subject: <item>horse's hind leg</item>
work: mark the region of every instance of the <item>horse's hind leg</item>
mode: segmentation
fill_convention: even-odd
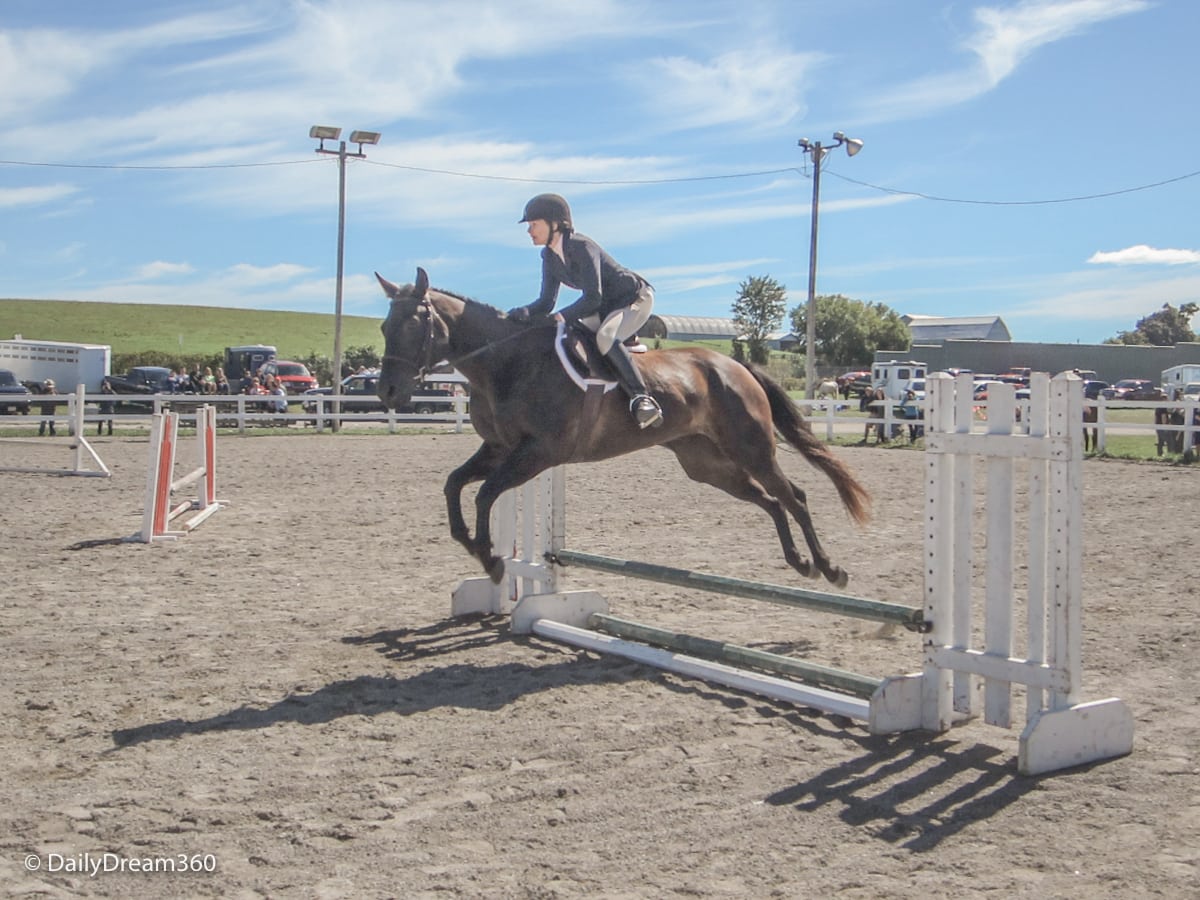
[[[813,524],[805,492],[788,478],[779,467],[775,455],[773,430],[764,434],[759,429],[759,423],[748,421],[719,446],[704,438],[705,452],[711,457],[723,457],[729,470],[724,475],[726,484],[716,485],[732,494],[757,503],[773,515],[789,563],[803,574],[815,576],[819,573],[835,586],[844,587],[848,582],[848,574],[833,563],[822,547]],[[786,510],[800,526],[810,553],[815,572],[807,564],[797,565],[788,551],[796,552],[789,535],[785,541],[785,529],[780,527],[781,517],[786,527],[786,514],[781,511],[777,514],[770,501]],[[765,498],[765,503],[737,491],[739,489]],[[729,484],[742,487],[730,490]]]
[[[802,557],[794,541],[788,518],[788,511],[780,500],[770,494],[735,463],[714,443],[706,437],[693,436],[670,442],[667,446],[675,453],[686,474],[695,481],[715,486],[737,499],[753,503],[767,512],[775,525],[785,559],[794,568],[806,577],[814,577],[818,574],[809,562]],[[791,484],[789,490],[800,490]]]

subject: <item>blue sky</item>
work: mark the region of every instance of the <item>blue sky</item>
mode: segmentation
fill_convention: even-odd
[[[731,2],[408,0],[1,0],[0,25],[0,297],[188,304],[333,312],[338,166],[307,137],[314,124],[380,131],[382,142],[348,165],[344,312],[381,317],[386,310],[372,271],[404,283],[423,265],[435,284],[506,308],[535,298],[539,256],[518,221],[525,199],[546,190],[569,197],[578,228],[656,284],[660,314],[727,316],[743,279],[767,275],[787,286],[789,310],[807,298],[812,162],[796,145],[801,136],[829,143],[835,130],[865,141],[861,154],[829,153],[822,171],[817,291],[885,304],[904,315],[1002,315],[1016,340],[1100,342],[1163,306],[1200,300],[1200,122],[1195,114],[1200,68],[1194,0],[938,0],[738,0]]]

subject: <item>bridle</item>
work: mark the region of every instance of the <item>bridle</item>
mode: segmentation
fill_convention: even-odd
[[[441,323],[443,332],[449,334],[448,328],[426,294],[418,303],[415,310],[417,314],[424,308],[427,327],[418,352],[418,359],[414,360],[398,354],[384,354],[382,361],[399,363],[407,368],[416,368],[416,379],[423,378],[432,371],[436,361],[434,357],[436,336],[435,321]],[[424,358],[423,364],[419,360],[420,356]]]

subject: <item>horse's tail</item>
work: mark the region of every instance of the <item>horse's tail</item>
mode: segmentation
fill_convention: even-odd
[[[785,440],[803,454],[809,463],[827,475],[834,485],[846,509],[855,521],[862,523],[869,519],[870,498],[866,489],[854,476],[845,464],[831,453],[828,445],[813,434],[801,411],[779,384],[757,366],[747,363],[743,363],[768,396],[774,427]]]

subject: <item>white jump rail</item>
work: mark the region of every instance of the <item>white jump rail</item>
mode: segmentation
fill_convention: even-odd
[[[2,438],[0,443],[25,445],[38,447],[40,452],[45,448],[66,446],[71,452],[71,462],[69,467],[44,467],[0,466],[0,472],[92,477],[111,477],[111,472],[84,435],[86,386],[80,383],[73,395],[37,395],[37,399],[31,400],[31,405],[36,406],[38,402],[60,402],[66,399],[71,433],[68,438],[61,440],[54,438]]]
[[[633,575],[714,590],[703,581],[737,582],[693,573],[645,564],[600,558],[566,549],[564,487],[562,472],[549,473],[498,504],[495,525],[499,553],[511,549],[506,578],[499,586],[484,578],[465,581],[454,593],[451,613],[511,614],[514,633],[531,633],[605,653],[614,653],[659,668],[865,721],[875,735],[921,729],[938,732],[979,716],[989,725],[1013,727],[1013,689],[1023,689],[1025,713],[1017,760],[1020,773],[1034,775],[1128,754],[1133,746],[1133,718],[1121,699],[1081,701],[1082,385],[1078,377],[1035,375],[1019,419],[1012,385],[996,388],[986,422],[974,416],[971,378],[938,373],[927,378],[924,607],[921,612],[922,666],[919,672],[876,680],[837,671],[833,680],[807,677],[810,664],[785,658],[787,678],[726,663],[734,658],[755,669],[773,668],[727,644],[675,634],[674,644],[658,636],[662,630],[613,619],[604,598],[593,591],[558,592],[556,567],[545,562],[560,556],[575,565],[613,570],[616,563],[633,569]],[[985,558],[976,575],[972,558],[975,464],[983,461]],[[847,598],[846,615],[875,616],[858,598]],[[1028,510],[1019,524],[1015,496],[1024,482]],[[839,595],[816,593],[815,606],[836,606]],[[651,646],[598,630],[640,636],[665,646]],[[1013,583],[1019,559],[1026,565],[1025,586]],[[721,659],[703,659],[688,651],[710,649]],[[1025,633],[1025,650],[1014,649],[1014,635]],[[778,586],[751,584],[756,595]]]
[[[188,534],[222,507],[216,496],[216,412],[214,407],[203,406],[195,410],[197,467],[176,479],[174,475],[180,413],[166,412],[154,415],[152,423],[145,505],[141,530],[130,539],[146,543],[163,540],[172,540]],[[193,485],[198,485],[195,498],[189,498],[175,504],[171,496]],[[190,510],[196,513],[181,522],[182,528],[171,528],[171,522]]]

